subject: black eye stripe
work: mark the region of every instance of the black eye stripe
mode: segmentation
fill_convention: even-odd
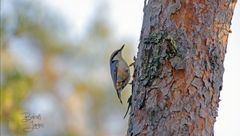
[[[119,62],[117,60],[112,60],[111,63]]]
[[[115,51],[112,55],[111,60],[118,54],[119,50]]]

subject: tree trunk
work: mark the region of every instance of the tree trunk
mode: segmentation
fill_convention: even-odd
[[[236,2],[235,0],[149,0],[147,4],[145,0],[144,11],[144,16],[137,56],[134,67],[135,68],[133,78],[131,108],[129,123],[128,136],[141,136],[145,135],[150,136],[210,136],[214,135],[214,124],[216,120],[220,93],[222,86],[222,81],[224,69],[223,64],[224,58],[226,51],[228,35],[231,31],[230,28],[233,12]]]

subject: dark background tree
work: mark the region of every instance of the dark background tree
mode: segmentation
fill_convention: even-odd
[[[199,135],[204,136],[214,135],[213,127],[218,113],[218,107],[224,69],[223,64],[226,51],[228,35],[231,31],[230,28],[233,12],[236,2],[235,0],[229,1],[218,0],[206,1],[197,0],[189,1],[171,0],[173,1],[163,0],[149,0],[147,3],[145,0],[144,12],[144,16],[138,51],[133,78],[132,106],[130,116],[128,134],[129,136],[142,135],[161,135],[166,136],[179,135],[183,136],[188,135],[195,136]]]

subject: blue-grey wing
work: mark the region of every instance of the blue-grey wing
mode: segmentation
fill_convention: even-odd
[[[116,89],[117,75],[117,69],[118,61],[116,60],[112,61],[110,63],[111,76],[114,84],[115,89]]]

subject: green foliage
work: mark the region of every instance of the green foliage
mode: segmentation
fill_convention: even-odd
[[[25,134],[24,130],[23,132],[25,126],[24,126],[22,121],[23,119],[22,113],[24,112],[21,107],[24,100],[27,97],[30,90],[33,84],[33,79],[19,72],[15,69],[9,70],[10,69],[6,70],[4,67],[3,72],[5,77],[6,77],[5,81],[8,81],[0,87],[2,88],[1,94],[2,96],[1,103],[1,107],[3,111],[0,116],[5,118],[1,118],[1,122],[8,122],[9,128],[13,133],[18,134]]]

